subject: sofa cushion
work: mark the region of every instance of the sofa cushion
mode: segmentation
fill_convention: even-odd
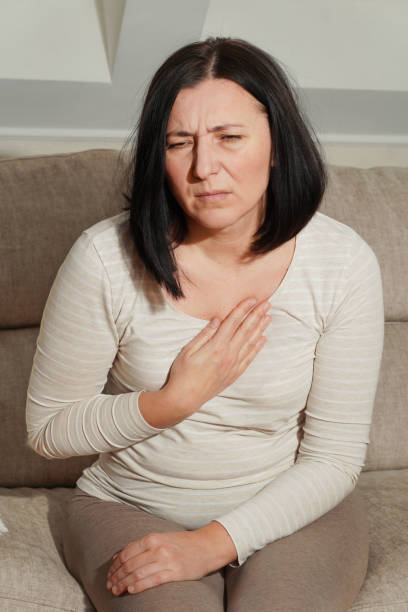
[[[329,166],[329,184],[320,207],[320,211],[353,228],[373,248],[381,267],[383,283],[385,321],[408,321],[407,281],[408,275],[408,220],[407,211],[408,189],[408,168],[398,167],[381,167],[366,169],[336,166]]]
[[[0,486],[10,487],[19,486],[72,486],[79,477],[83,469],[96,460],[97,455],[82,457],[75,457],[63,460],[58,459],[48,460],[35,453],[27,444],[25,413],[26,394],[38,332],[38,327],[12,330],[0,330],[0,412],[1,416],[0,439],[0,446],[2,453],[2,459],[0,463]]]
[[[349,612],[363,611],[368,612],[406,612],[408,608],[408,469],[365,472],[360,475],[357,485],[362,493],[367,507],[370,538],[370,546],[369,563],[366,578],[358,596]]]
[[[127,203],[121,195],[123,161],[118,151],[101,149],[68,154],[37,156],[18,159],[3,159],[0,163],[0,328],[39,325],[46,299],[59,267],[73,243],[83,230],[103,218],[119,213]]]
[[[370,442],[363,471],[381,469],[399,469],[408,467],[408,446],[407,442],[408,422],[408,386],[407,382],[408,364],[408,321],[406,322],[385,322],[384,346],[382,360],[374,406],[372,424],[370,431]]]
[[[0,535],[0,563],[2,570],[0,577],[0,610],[24,612],[37,609],[76,611],[94,610],[91,603],[80,586],[67,570],[63,560],[61,535],[63,515],[62,507],[68,496],[72,494],[72,489],[56,488],[52,490],[22,487],[15,489],[0,489],[0,515],[8,531]],[[370,557],[366,578],[361,590],[349,612],[406,612],[408,608],[408,469],[365,472],[361,474],[357,485],[362,492],[367,508],[370,537]]]
[[[8,531],[0,534],[0,610],[5,611],[27,612],[37,610],[80,612],[94,609],[84,591],[65,566],[62,551],[61,526],[63,518],[63,505],[68,496],[72,494],[72,490],[63,488],[47,489],[32,489],[23,487],[15,489],[0,489],[0,516]]]

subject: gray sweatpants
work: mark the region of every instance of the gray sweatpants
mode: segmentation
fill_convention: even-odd
[[[346,612],[358,594],[367,572],[369,543],[365,503],[359,490],[355,489],[337,506],[317,520],[294,533],[269,544],[249,557],[241,567],[233,568],[228,565],[198,580],[165,583],[136,594],[113,595],[106,587],[106,576],[113,554],[120,551],[126,544],[152,532],[183,531],[184,527],[119,502],[106,502],[85,493],[76,487],[66,509],[66,517],[63,538],[65,560],[69,570],[81,584],[98,612],[112,611],[181,612]]]

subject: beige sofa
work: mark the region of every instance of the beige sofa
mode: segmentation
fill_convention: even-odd
[[[125,203],[120,194],[120,167],[118,153],[112,150],[93,150],[80,153],[0,160],[0,453],[0,610],[24,612],[39,610],[78,611],[94,609],[83,590],[64,566],[61,542],[62,508],[83,468],[95,460],[95,456],[48,461],[32,451],[26,443],[25,416],[26,391],[42,312],[52,281],[67,252],[81,231],[99,220],[121,211]],[[384,350],[366,464],[358,482],[367,504],[371,543],[369,563],[366,580],[351,610],[408,612],[408,246],[408,168],[376,168],[365,170],[347,167],[330,167],[330,184],[320,210],[354,228],[374,249],[382,269],[386,320]]]

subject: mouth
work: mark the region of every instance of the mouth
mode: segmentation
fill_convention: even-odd
[[[208,193],[198,194],[196,197],[202,201],[208,201],[208,202],[221,200],[222,199],[229,195],[229,192],[211,192],[213,193]]]

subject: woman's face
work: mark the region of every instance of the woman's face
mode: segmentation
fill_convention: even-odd
[[[270,175],[272,143],[268,119],[260,104],[249,92],[233,81],[225,79],[207,79],[196,86],[182,89],[178,94],[171,111],[167,127],[166,162],[166,176],[169,187],[186,215],[189,227],[200,225],[210,230],[237,229],[238,236],[243,230],[253,232],[259,227],[265,201],[265,193]]]

